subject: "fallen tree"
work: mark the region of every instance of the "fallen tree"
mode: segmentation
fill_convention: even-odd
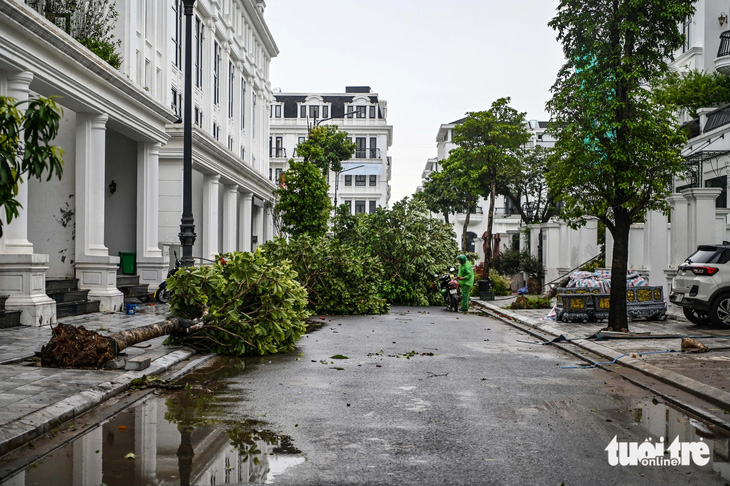
[[[159,336],[169,335],[166,343],[190,346],[201,351],[237,356],[256,354],[260,355],[292,351],[301,335],[306,331],[307,307],[307,291],[295,280],[296,275],[288,261],[270,263],[259,250],[253,253],[236,252],[219,256],[215,264],[203,267],[182,269],[167,280],[172,295],[170,303],[171,317],[161,322],[105,336],[81,327],[60,324],[53,328],[52,338],[41,350],[41,365],[51,367],[101,367],[125,348]]]
[[[76,326],[60,323],[52,329],[52,336],[48,343],[41,350],[41,363],[42,367],[79,368],[101,368],[108,361],[117,357],[121,351],[129,347],[150,339],[170,334],[186,335],[203,327],[203,319],[190,320],[172,317],[165,321],[104,336],[81,326]]]

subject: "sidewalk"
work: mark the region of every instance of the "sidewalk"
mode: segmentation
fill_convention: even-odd
[[[654,336],[671,334],[677,337],[657,338],[591,340],[585,339],[605,327],[607,323],[567,323],[545,319],[550,310],[512,310],[504,308],[515,300],[516,296],[489,301],[472,299],[472,304],[492,313],[496,313],[523,325],[538,329],[554,337],[564,336],[571,344],[606,358],[599,363],[613,363],[606,366],[623,366],[637,370],[648,376],[690,393],[719,407],[713,410],[721,416],[720,421],[730,422],[726,415],[730,409],[730,328],[720,329],[694,325],[681,316],[671,315],[664,321],[635,320],[628,323],[631,333],[649,332]],[[704,353],[681,353],[681,337],[692,337],[709,347],[711,351]]]
[[[142,371],[108,370],[85,370],[42,368],[26,360],[34,356],[37,345],[48,343],[52,332],[49,326],[34,328],[24,326],[0,330],[0,369],[0,456],[48,431],[62,422],[69,420],[89,410],[104,401],[128,389],[131,381],[144,375],[159,376],[176,364],[191,357],[196,351],[186,348],[161,345],[166,337],[155,338],[135,347],[124,350],[128,358],[141,355],[151,358],[151,365]],[[140,304],[137,315],[97,313],[58,319],[61,323],[79,325],[105,334],[164,321],[167,305]]]

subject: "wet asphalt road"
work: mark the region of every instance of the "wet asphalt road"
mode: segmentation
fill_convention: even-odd
[[[499,321],[475,315],[456,314],[436,308],[394,308],[389,315],[374,317],[327,317],[322,328],[303,337],[296,353],[247,360],[247,371],[230,384],[232,393],[241,398],[235,413],[264,419],[275,431],[290,436],[306,460],[274,477],[273,484],[378,484],[561,485],[583,485],[726,484],[708,467],[611,467],[604,450],[614,436],[627,441],[642,441],[650,435],[637,418],[637,408],[650,404],[653,396],[606,371],[562,369],[558,366],[576,364],[577,359],[553,348],[516,341],[534,339]],[[350,359],[332,359],[339,354]]]

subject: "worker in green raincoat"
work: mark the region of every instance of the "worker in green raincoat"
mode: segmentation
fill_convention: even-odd
[[[465,255],[459,255],[457,258],[460,264],[457,278],[458,279],[462,294],[461,310],[467,312],[468,308],[471,290],[474,283],[474,273],[471,262],[468,261]]]

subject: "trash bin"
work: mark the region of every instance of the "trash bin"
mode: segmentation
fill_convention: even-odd
[[[127,275],[135,275],[136,253],[134,252],[123,252],[119,252],[120,259],[120,263],[121,273]]]

